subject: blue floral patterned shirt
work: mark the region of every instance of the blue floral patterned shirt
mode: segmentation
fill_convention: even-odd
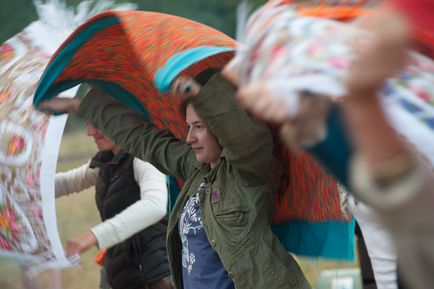
[[[179,230],[182,243],[182,271],[184,289],[234,289],[234,283],[229,277],[219,257],[215,251],[211,246],[205,232],[201,216],[199,197],[199,193],[203,193],[206,183],[202,182],[199,187],[198,192],[195,196],[189,197],[183,209],[179,222]]]

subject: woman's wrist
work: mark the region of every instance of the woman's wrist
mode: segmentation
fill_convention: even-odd
[[[378,186],[383,187],[387,187],[394,184],[400,180],[405,177],[411,172],[412,172],[415,166],[415,162],[411,155],[406,152],[404,152],[379,162],[367,164],[371,172],[373,179]]]

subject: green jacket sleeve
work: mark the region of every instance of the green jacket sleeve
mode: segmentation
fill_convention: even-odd
[[[199,94],[193,101],[193,105],[198,114],[206,121],[211,130],[216,136],[223,149],[222,155],[239,173],[243,174],[243,180],[247,177],[248,182],[252,184],[260,184],[267,181],[271,167],[273,143],[270,131],[265,124],[253,120],[239,104],[235,98],[235,88],[218,73],[206,83],[202,88]]]
[[[166,174],[179,177],[185,180],[192,171],[196,162],[194,153],[188,144],[177,139],[170,131],[157,128],[146,120],[140,115],[134,111],[129,109],[100,90],[96,93],[93,93],[85,97],[82,101],[77,112],[77,115],[90,122],[107,136],[113,140],[131,154],[138,158],[149,162],[162,172]]]

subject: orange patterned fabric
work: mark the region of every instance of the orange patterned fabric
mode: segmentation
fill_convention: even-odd
[[[218,31],[202,24],[172,15],[158,13],[138,11],[109,11],[94,17],[69,37],[64,46],[89,24],[107,17],[115,17],[119,18],[119,24],[112,25],[97,33],[79,49],[68,66],[57,79],[55,83],[81,79],[101,80],[116,83],[135,96],[139,101],[143,103],[156,126],[170,128],[179,138],[184,132],[184,124],[177,112],[179,102],[173,99],[167,100],[167,96],[161,95],[157,92],[153,84],[154,75],[166,62],[169,58],[181,51],[200,46],[222,46],[235,47],[236,43],[233,39]],[[232,57],[234,53],[226,52],[205,59],[191,66],[181,74],[185,75],[194,76],[209,67],[223,67]]]
[[[157,127],[170,129],[177,137],[182,138],[186,135],[184,121],[178,113],[179,100],[169,96],[158,94],[153,82],[156,72],[165,65],[168,59],[180,52],[200,46],[236,47],[236,42],[224,34],[207,26],[180,17],[158,13],[138,11],[109,11],[94,17],[75,31],[64,43],[53,57],[52,61],[63,51],[66,46],[80,36],[83,31],[91,25],[111,17],[117,18],[120,22],[99,30],[75,52],[71,60],[51,85],[71,81],[96,80],[115,83],[130,93],[142,103],[150,118]],[[299,152],[290,153],[283,148],[277,157],[286,161],[288,184],[276,197],[275,224],[290,220],[322,221],[327,220],[341,220],[342,218],[336,182],[324,173],[315,160],[305,153]],[[233,56],[233,52],[224,52],[204,59],[190,66],[180,74],[194,76],[209,67],[223,67]]]
[[[348,216],[342,213],[338,186],[336,181],[324,171],[314,158],[305,152],[299,151],[295,152],[288,152],[287,156],[289,169],[288,174],[288,183],[283,194],[275,194],[275,212],[273,219],[273,224],[280,224],[289,220],[299,220],[312,222],[331,221],[349,221]]]

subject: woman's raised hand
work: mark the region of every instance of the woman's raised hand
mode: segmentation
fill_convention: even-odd
[[[410,32],[410,26],[405,18],[397,12],[389,7],[380,7],[379,11],[364,17],[358,21],[358,27],[367,31],[371,32],[373,36],[372,41],[361,47],[354,47],[358,52],[358,56],[352,64],[346,79],[346,85],[348,92],[348,96],[355,98],[366,98],[376,95],[376,91],[381,87],[386,79],[393,76],[396,73],[405,65],[408,54],[408,49],[411,43]]]
[[[42,111],[46,113],[72,113],[76,112],[80,104],[80,100],[79,99],[71,98],[53,98],[53,99],[42,101],[38,106],[38,110]]]
[[[196,82],[193,78],[182,76],[178,76],[174,81],[171,86],[171,93],[176,97],[182,100],[189,97],[193,97],[197,95],[199,92],[201,87],[199,83]]]

